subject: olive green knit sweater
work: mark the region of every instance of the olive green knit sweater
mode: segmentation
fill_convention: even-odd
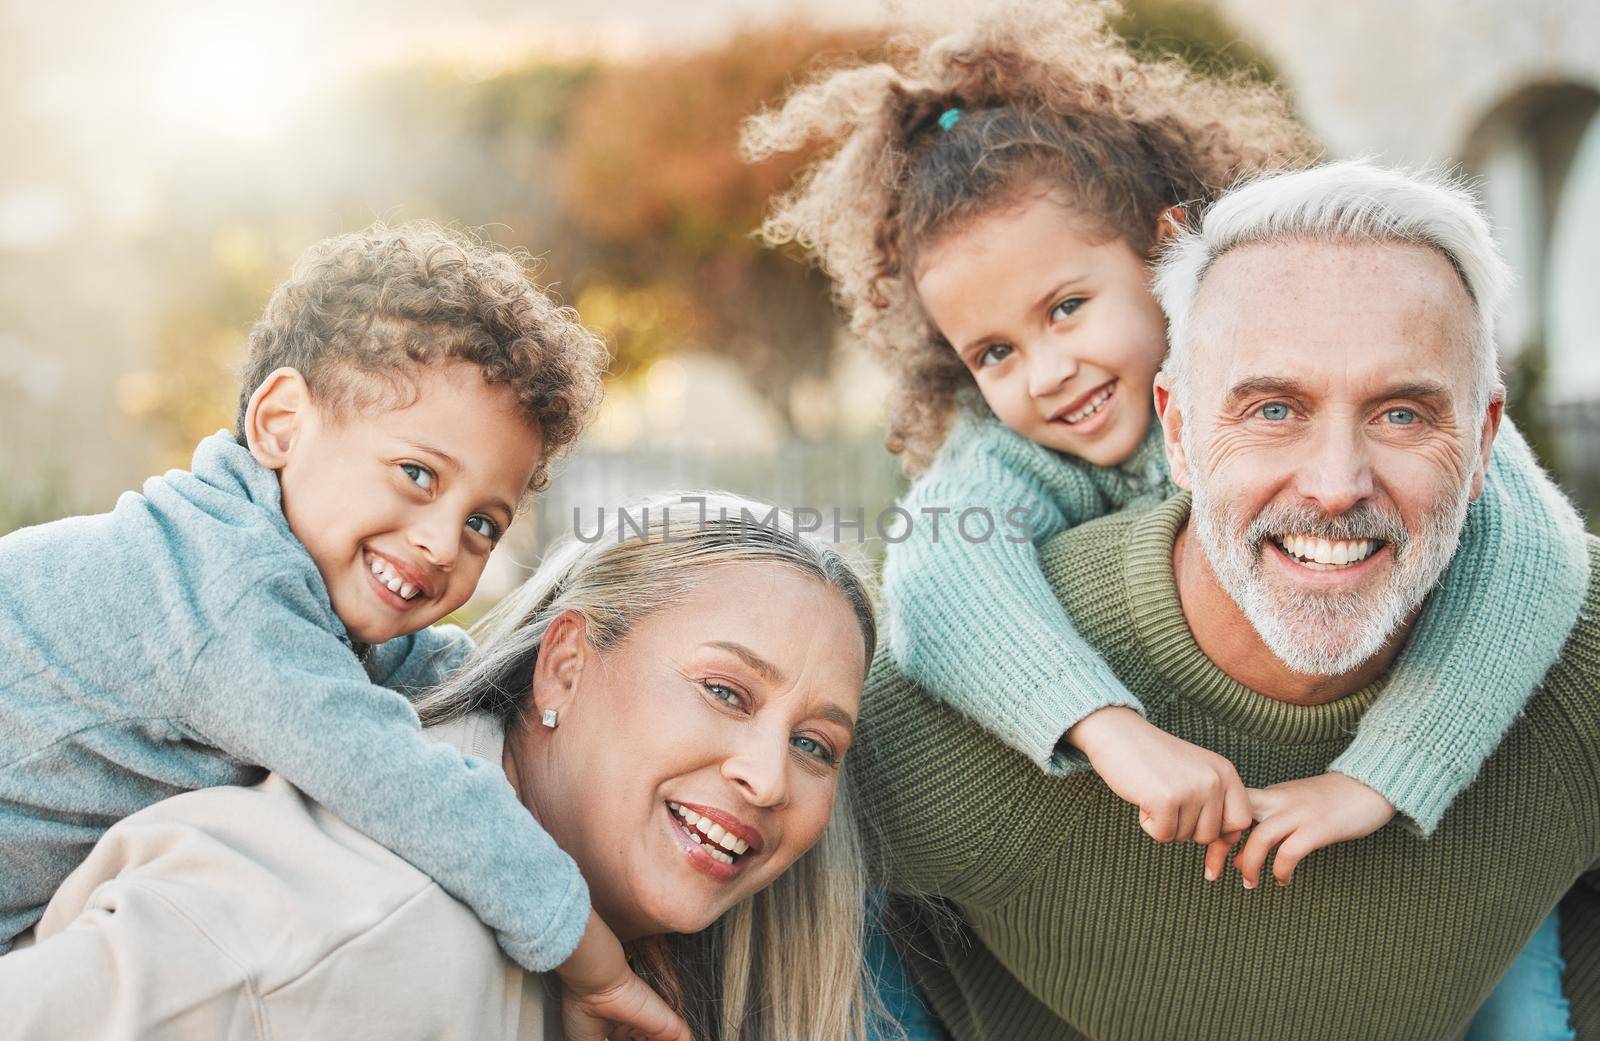
[[[905,914],[909,901],[894,902],[912,970],[958,1041],[985,1039],[1404,1039],[1455,1038],[1541,920],[1577,880],[1592,888],[1600,855],[1600,594],[1592,580],[1586,606],[1564,654],[1473,785],[1455,801],[1430,841],[1398,826],[1312,854],[1289,886],[1246,891],[1233,873],[1214,885],[1203,882],[1201,846],[1153,844],[1138,828],[1135,813],[1090,773],[1053,777],[899,675],[885,653],[874,664],[850,769],[868,834],[892,892],[935,897],[951,914]],[[1248,785],[1261,786],[1322,772],[1343,749],[1381,684],[1317,708],[1285,704],[1251,692],[1218,670],[1194,644],[1177,598],[1171,567],[1172,542],[1188,515],[1188,496],[1182,494],[1148,511],[1115,515],[1065,533],[1043,546],[1040,562],[1075,625],[1144,704],[1155,724],[1230,758]],[[1570,947],[1568,983],[1580,1029],[1592,1021],[1600,964],[1592,938]],[[1518,597],[1484,605],[1516,627]],[[1590,539],[1591,565],[1600,557],[1600,542]]]

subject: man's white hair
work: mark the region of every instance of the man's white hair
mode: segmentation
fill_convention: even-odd
[[[1437,172],[1410,173],[1380,166],[1368,159],[1352,159],[1287,173],[1267,175],[1236,185],[1210,206],[1196,224],[1182,230],[1164,251],[1156,269],[1153,289],[1168,318],[1170,351],[1164,365],[1181,404],[1188,398],[1189,354],[1192,347],[1193,312],[1200,285],[1214,263],[1229,250],[1246,245],[1307,238],[1339,242],[1393,241],[1433,247],[1450,260],[1467,290],[1475,310],[1475,377],[1471,416],[1483,411],[1498,381],[1494,328],[1512,278],[1472,192],[1459,180]]]

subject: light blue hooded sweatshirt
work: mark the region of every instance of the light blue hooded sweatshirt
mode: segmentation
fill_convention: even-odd
[[[406,696],[438,681],[462,660],[471,644],[459,629],[430,629],[371,648],[360,660],[310,555],[291,532],[283,513],[278,478],[224,432],[200,442],[190,472],[174,470],[121,497],[112,512],[43,524],[0,537],[0,953],[38,919],[54,891],[111,824],[156,801],[200,787],[255,783],[269,769],[433,878],[495,930],[506,953],[530,971],[549,971],[572,953],[588,921],[588,892],[576,866],[516,798],[501,768],[425,740]]]

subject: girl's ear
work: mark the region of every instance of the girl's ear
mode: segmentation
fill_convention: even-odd
[[[536,721],[548,710],[555,710],[559,720],[576,701],[576,689],[592,653],[585,634],[585,618],[576,610],[568,610],[551,621],[543,634],[533,673],[531,696]]]
[[[1163,246],[1178,234],[1188,228],[1188,216],[1186,208],[1180,203],[1166,208],[1158,214],[1154,231],[1154,242],[1157,247]]]
[[[1178,487],[1192,491],[1186,456],[1183,449],[1182,432],[1184,418],[1173,393],[1170,376],[1164,369],[1156,374],[1153,387],[1154,407],[1162,426],[1164,447],[1171,478]]]
[[[268,375],[251,395],[245,415],[244,431],[250,452],[260,465],[273,470],[281,470],[286,466],[295,443],[309,414],[311,395],[305,377],[293,367],[281,367]]]

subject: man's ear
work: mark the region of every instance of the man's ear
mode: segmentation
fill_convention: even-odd
[[[1164,246],[1177,235],[1188,227],[1188,215],[1185,207],[1179,204],[1168,207],[1160,212],[1157,217],[1153,235],[1153,243],[1157,249]]]
[[[1478,498],[1483,490],[1486,473],[1490,460],[1492,445],[1503,415],[1505,399],[1505,389],[1503,385],[1497,385],[1487,406],[1480,431],[1480,438],[1478,446],[1479,455],[1473,472],[1470,495],[1472,499]]]
[[[585,620],[579,612],[570,609],[551,621],[544,631],[533,674],[531,694],[536,721],[548,710],[556,710],[559,720],[575,702],[576,690],[585,668],[590,662],[592,651],[585,634]]]
[[[1172,480],[1177,486],[1186,490],[1192,490],[1187,459],[1183,449],[1182,430],[1184,418],[1173,393],[1170,375],[1163,369],[1156,374],[1153,386],[1154,405],[1157,417],[1162,424],[1164,448]]]
[[[287,464],[290,453],[309,414],[311,395],[305,377],[293,367],[281,367],[269,374],[256,389],[248,402],[244,422],[244,431],[250,452],[260,465],[273,470],[281,470]]]

